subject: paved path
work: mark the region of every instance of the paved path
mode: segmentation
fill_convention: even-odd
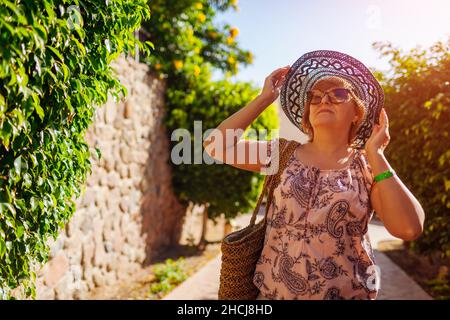
[[[382,224],[377,222],[369,223],[369,233],[372,245],[374,249],[377,263],[380,267],[381,271],[381,279],[380,292],[377,299],[384,300],[429,300],[432,298],[400,268],[395,264],[384,254],[376,249],[380,241],[397,239],[389,234]],[[219,282],[221,255],[220,255],[208,262],[205,266],[175,289],[164,298],[166,300],[217,300],[217,294],[219,286]],[[239,229],[247,225],[250,219],[250,215],[243,215],[237,219],[232,223],[235,229]]]

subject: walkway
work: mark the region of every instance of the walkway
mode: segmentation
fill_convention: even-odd
[[[382,224],[374,221],[369,226],[369,234],[375,253],[375,258],[381,270],[381,279],[380,292],[377,299],[384,300],[431,300],[430,296],[399,267],[395,264],[384,254],[380,251],[376,250],[380,241],[397,239],[389,234]],[[217,300],[217,294],[219,286],[221,255],[218,255],[195,274],[184,282],[165,297],[164,300]],[[250,215],[244,215],[232,222],[236,230],[248,225],[250,219]]]

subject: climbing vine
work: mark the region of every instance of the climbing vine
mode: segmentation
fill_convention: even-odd
[[[133,53],[136,46],[144,53],[148,53],[152,44],[138,42],[133,33],[150,14],[146,0],[71,1],[63,0],[0,0],[0,127],[0,299],[13,298],[12,290],[17,288],[20,295],[35,297],[35,268],[48,260],[49,250],[47,243],[50,237],[55,238],[74,213],[75,207],[74,198],[79,197],[91,166],[90,159],[91,153],[84,137],[85,131],[92,122],[97,106],[104,105],[110,93],[116,100],[127,91],[120,83],[108,64],[122,53]],[[101,156],[98,149],[93,155]]]

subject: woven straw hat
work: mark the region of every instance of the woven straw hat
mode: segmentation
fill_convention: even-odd
[[[307,53],[301,56],[290,68],[280,92],[280,100],[282,108],[290,121],[303,132],[306,133],[301,124],[304,108],[306,101],[306,92],[310,90],[317,81],[325,77],[337,77],[346,80],[352,87],[353,91],[359,99],[363,102],[365,110],[365,116],[363,120],[356,131],[356,135],[352,142],[353,147],[359,149],[364,148],[365,143],[371,134],[374,123],[378,122],[378,118],[384,103],[384,95],[383,90],[380,85],[371,72],[363,63],[348,55],[340,52],[328,50],[319,50]]]

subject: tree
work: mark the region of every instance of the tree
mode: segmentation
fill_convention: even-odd
[[[391,143],[386,151],[386,156],[392,161],[397,173],[422,204],[426,214],[425,226],[423,236],[411,244],[412,248],[424,253],[439,251],[445,256],[450,257],[450,146],[449,142],[450,118],[450,38],[446,43],[438,42],[427,49],[415,48],[406,54],[389,43],[374,43],[374,47],[384,56],[388,56],[391,69],[381,78],[386,96],[385,106],[390,118]]]
[[[247,212],[255,206],[257,197],[261,191],[263,176],[257,173],[237,169],[226,164],[181,164],[176,166],[176,170],[173,180],[174,187],[181,201],[189,201],[199,205],[205,205],[205,215],[214,220],[223,213],[226,220],[234,218],[237,214]],[[247,104],[258,92],[247,83],[241,83],[231,84],[224,80],[203,85],[197,92],[214,92],[210,94],[201,94],[193,101],[189,112],[177,123],[178,118],[170,119],[175,122],[173,127],[187,126],[188,131],[193,132],[193,121],[201,118],[204,129],[217,127],[220,122]],[[269,129],[278,126],[275,107],[271,106],[262,113],[244,134],[244,138],[249,139],[258,138],[251,135],[253,130]],[[192,137],[191,154],[195,153],[193,136]],[[271,138],[269,131],[267,139]]]
[[[214,128],[227,117],[250,102],[256,96],[258,89],[247,83],[232,83],[225,79],[217,82],[211,81],[211,70],[218,69],[224,71],[227,77],[238,72],[238,66],[250,64],[253,58],[251,53],[240,48],[236,39],[239,33],[238,29],[227,24],[217,27],[213,22],[215,15],[232,7],[237,8],[236,1],[178,0],[166,1],[151,1],[152,20],[142,26],[141,36],[158,44],[157,48],[146,60],[150,67],[162,77],[167,80],[166,103],[167,114],[166,123],[170,135],[177,129],[187,129],[190,133],[194,132],[194,121],[201,120],[203,129]],[[171,162],[173,169],[173,184],[179,199],[186,204],[190,202],[200,205],[205,205],[205,215],[214,220],[223,212],[228,220],[239,213],[247,212],[254,204],[261,187],[261,175],[236,169],[226,165],[190,164],[175,164]],[[269,108],[255,122],[251,128],[273,128],[276,124],[275,109]],[[171,147],[175,147],[178,141],[173,141]],[[192,152],[195,143],[192,137]],[[206,231],[204,226],[203,235]]]

